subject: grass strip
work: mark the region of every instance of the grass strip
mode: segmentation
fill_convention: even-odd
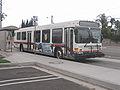
[[[10,63],[10,61],[6,60],[0,59],[0,63]]]

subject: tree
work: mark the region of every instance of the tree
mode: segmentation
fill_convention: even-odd
[[[26,22],[26,27],[29,27],[29,23],[28,18]]]
[[[110,30],[111,27],[108,26],[108,24],[110,21],[107,20],[112,17],[110,16],[106,16],[104,13],[97,16],[98,19],[95,20],[99,22],[100,22],[102,27],[102,33],[104,38],[109,38],[109,36],[111,32],[110,33],[111,28]],[[112,18],[111,23],[112,23],[112,19],[113,20]]]
[[[107,18],[104,13],[97,16],[98,19],[95,20],[98,21],[101,23],[102,27],[102,29],[106,28],[108,24],[107,19]]]
[[[101,23],[102,29],[102,33],[104,38],[107,38],[107,30],[108,32],[107,24],[108,26],[107,18],[104,13],[97,16],[98,19],[95,20],[98,21]]]
[[[21,28],[25,28],[25,22],[26,21],[22,20]]]
[[[23,19],[22,21],[21,28],[29,27],[34,26],[34,24],[32,18],[31,18],[30,22],[27,18],[26,23]]]
[[[110,17],[112,16],[106,16],[103,12],[103,14],[98,15],[96,21],[99,21],[102,27],[102,33],[104,38],[107,38],[116,42],[119,42],[120,40],[120,22],[118,19],[116,22],[115,18]]]
[[[118,20],[116,21],[115,22],[115,27],[119,33],[120,31],[120,21]]]
[[[110,22],[111,24],[111,29],[112,27],[115,23],[115,18],[111,18]]]
[[[34,25],[32,17],[31,20],[29,22],[29,26],[34,26]]]

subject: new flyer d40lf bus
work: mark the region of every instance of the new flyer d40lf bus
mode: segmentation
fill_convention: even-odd
[[[101,52],[102,48],[102,37],[100,28],[98,23],[91,21],[85,21],[75,20],[77,21],[72,21],[60,23],[52,24],[48,25],[38,26],[23,28],[20,29],[15,31],[14,44],[15,42],[16,46],[21,50],[19,51],[28,51],[38,53],[55,56],[55,57],[59,58],[63,58],[78,59],[83,58],[100,57],[105,55]]]

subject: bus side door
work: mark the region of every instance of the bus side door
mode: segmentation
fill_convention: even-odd
[[[65,48],[64,52],[65,56],[72,55],[73,49],[73,29],[71,28],[65,28],[64,31],[64,38]]]
[[[27,33],[27,50],[31,50],[31,33],[33,32],[29,31]]]

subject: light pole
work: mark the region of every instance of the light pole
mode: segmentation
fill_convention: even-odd
[[[54,24],[53,20],[53,16],[51,16],[51,24]]]
[[[53,16],[52,14],[50,18],[51,20],[51,24],[54,24],[53,17]],[[49,19],[49,17],[45,17],[48,19]]]

